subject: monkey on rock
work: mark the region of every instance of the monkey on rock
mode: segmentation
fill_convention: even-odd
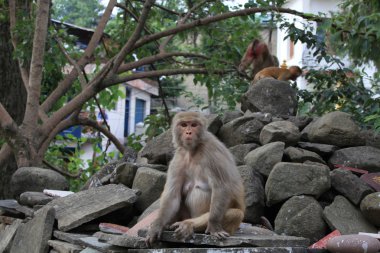
[[[162,231],[167,228],[173,229],[177,238],[182,240],[190,238],[194,232],[205,232],[222,239],[226,238],[237,230],[244,217],[245,209],[245,198],[242,180],[231,154],[227,148],[211,133],[207,131],[206,118],[197,112],[181,112],[176,114],[172,122],[173,143],[176,149],[174,156],[169,166],[166,183],[160,199],[160,207],[157,219],[151,224],[146,240],[148,246],[160,239]]]

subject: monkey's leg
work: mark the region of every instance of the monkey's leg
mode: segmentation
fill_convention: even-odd
[[[194,231],[197,232],[204,232],[208,225],[209,216],[209,212],[201,215],[197,217],[174,223],[171,228],[175,228],[175,232],[177,237],[182,239],[186,239],[192,235]],[[218,231],[217,236],[222,238],[228,236],[224,233],[226,232],[231,235],[237,230],[244,217],[244,213],[239,209],[231,209],[233,208],[227,210],[222,221],[222,226],[225,231]]]

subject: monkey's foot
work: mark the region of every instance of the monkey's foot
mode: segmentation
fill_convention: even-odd
[[[185,240],[190,238],[194,235],[194,231],[192,222],[186,221],[187,220],[183,221],[177,222],[172,225],[171,224],[171,229],[174,229],[175,235],[176,238],[180,240]]]

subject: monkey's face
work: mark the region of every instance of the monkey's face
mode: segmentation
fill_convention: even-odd
[[[182,121],[177,124],[177,132],[180,142],[180,146],[184,147],[186,149],[190,150],[195,148],[198,144],[200,140],[200,136],[202,131],[202,125],[197,121]]]

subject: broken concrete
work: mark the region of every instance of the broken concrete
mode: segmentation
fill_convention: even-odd
[[[58,252],[61,253],[78,253],[82,251],[83,249],[83,248],[77,245],[69,243],[56,240],[49,240],[48,243],[48,245]]]
[[[54,207],[56,210],[56,218],[58,221],[58,228],[62,231],[68,231],[96,218],[126,206],[131,206],[136,201],[137,197],[135,191],[120,184],[118,185],[111,184],[101,187],[91,188],[85,191],[83,191],[61,198],[56,199],[49,203],[46,207]]]
[[[17,231],[11,248],[10,253],[47,253],[49,249],[48,242],[51,238],[53,229],[55,212],[54,208],[48,207],[36,213],[35,217],[31,220],[25,224],[21,224]]]
[[[112,245],[125,247],[128,248],[135,248],[142,249],[147,248],[146,241],[145,243],[145,238],[141,237],[130,236],[125,234],[122,235],[108,234],[102,232],[98,232],[93,235],[99,239],[99,241],[108,243]]]
[[[9,249],[13,238],[15,235],[17,230],[21,224],[22,220],[18,219],[17,219],[13,221],[11,225],[6,226],[4,230],[0,230],[0,252],[5,252],[5,250]]]
[[[112,245],[107,243],[99,242],[97,237],[86,237],[80,239],[80,245],[85,247],[89,247],[93,249],[97,250],[103,253],[124,253],[128,252],[128,249],[121,247]]]

